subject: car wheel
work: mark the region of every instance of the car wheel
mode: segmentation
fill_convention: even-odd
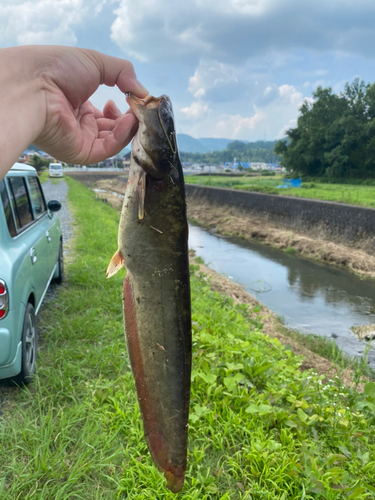
[[[61,240],[60,245],[58,261],[58,266],[59,272],[58,276],[54,281],[58,284],[59,284],[63,281],[64,273],[64,268],[63,249],[63,244]]]
[[[21,372],[17,376],[12,378],[12,381],[18,385],[27,384],[31,382],[36,371],[37,343],[37,330],[35,310],[32,304],[28,303],[26,307],[22,332],[22,351]]]

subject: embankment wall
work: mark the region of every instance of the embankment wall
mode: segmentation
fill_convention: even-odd
[[[81,182],[90,187],[94,183],[100,180],[109,179],[109,180],[114,179],[119,179],[120,182],[127,182],[127,173],[123,172],[107,171],[100,171],[96,172],[88,171],[65,171],[64,174],[69,176],[76,180]]]
[[[230,206],[272,220],[290,228],[299,229],[308,229],[317,228],[324,231],[328,235],[343,238],[348,241],[369,240],[375,240],[375,209],[359,207],[340,203],[259,193],[187,184],[186,189],[187,197],[190,202],[198,201]]]

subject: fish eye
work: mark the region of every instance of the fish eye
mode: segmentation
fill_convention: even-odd
[[[160,112],[162,116],[166,116],[167,114],[167,112],[165,108],[162,108],[160,111]]]

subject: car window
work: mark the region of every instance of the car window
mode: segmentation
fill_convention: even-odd
[[[10,236],[14,237],[16,236],[16,232],[14,220],[9,198],[5,183],[3,179],[1,182],[0,180],[0,194],[4,210],[6,220]]]
[[[46,212],[46,207],[43,194],[42,193],[38,178],[30,176],[28,178],[30,197],[31,203],[34,213],[35,218],[39,217]]]
[[[9,177],[8,179],[11,190],[11,201],[15,215],[16,219],[16,226],[18,230],[22,229],[33,221],[33,218],[28,195],[26,187],[25,178],[21,177]]]

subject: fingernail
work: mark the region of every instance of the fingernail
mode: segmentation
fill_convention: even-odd
[[[149,93],[148,91],[138,79],[137,79],[135,83],[136,83],[137,90],[143,95],[147,96]]]

